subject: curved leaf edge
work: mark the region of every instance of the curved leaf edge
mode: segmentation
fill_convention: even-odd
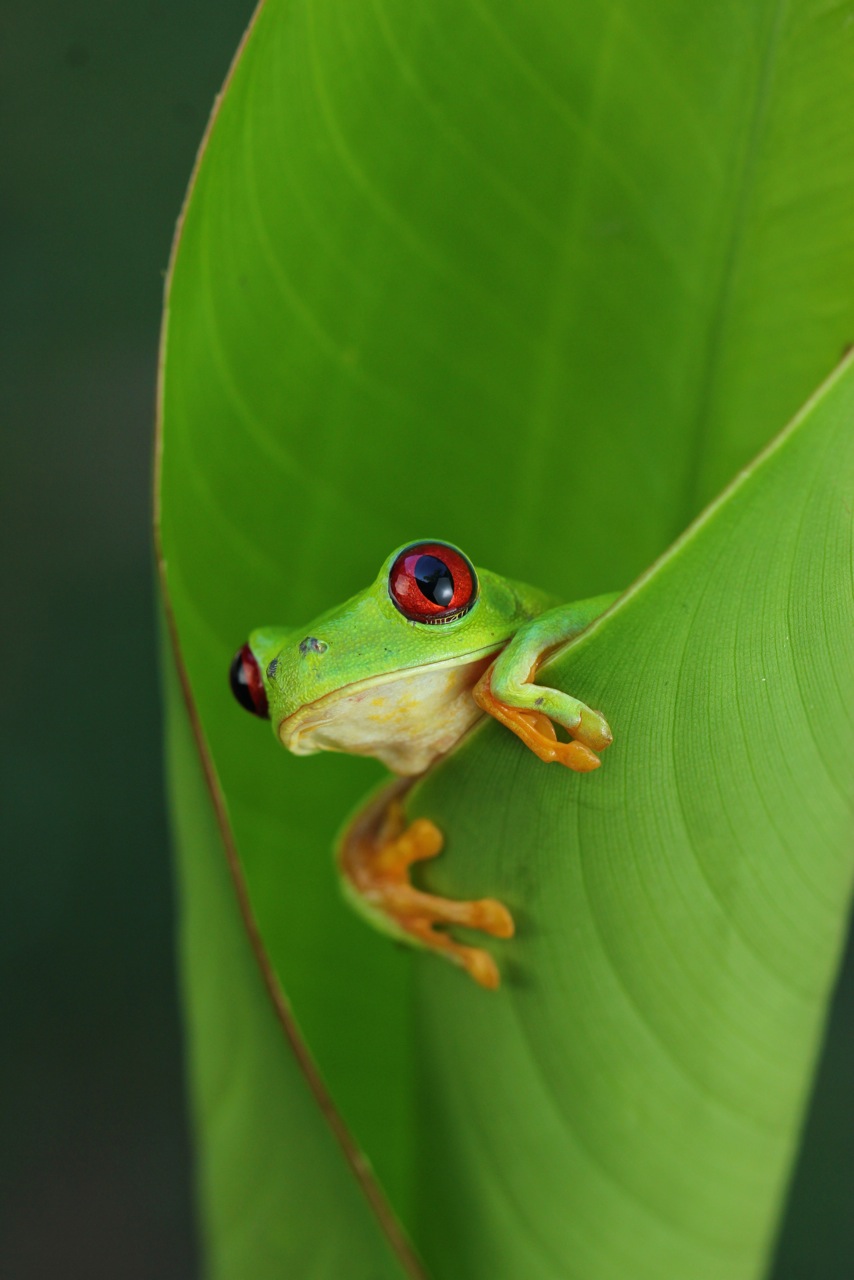
[[[153,504],[155,556],[168,635],[197,749],[210,794],[243,924],[279,1023],[318,1104],[385,1235],[411,1280],[428,1280],[424,1267],[374,1176],[368,1160],[351,1135],[323,1081],[313,1057],[301,1035],[262,938],[250,901],[247,885],[212,756],[204,736],[188,672],[184,662],[168,586],[168,568],[162,542],[160,497],[162,464],[164,380],[168,345],[170,291],[187,211],[224,97],[268,1],[259,0],[237,49],[213,108],[200,144],[174,234],[164,286],[164,304],[158,363],[153,479]],[[844,358],[821,384],[789,423],[739,472],[681,534],[589,628],[553,655],[550,661],[559,659],[571,647],[589,644],[602,627],[682,550],[771,456],[785,446],[814,407],[854,363],[853,352]]]
[[[188,209],[225,96],[266,6],[268,0],[258,0],[216,97],[199,146],[175,228],[164,283],[164,300],[158,351],[152,480],[153,539],[155,562],[167,634],[186,709],[220,835],[240,915],[265,988],[286,1039],[318,1105],[369,1205],[399,1262],[411,1280],[429,1280],[425,1268],[374,1175],[369,1160],[354,1139],[333,1100],[299,1028],[266,949],[250,901],[246,878],[240,861],[224,797],[202,726],[182,650],[168,585],[168,566],[162,539],[161,489],[164,424],[164,393],[170,319],[171,288]]]

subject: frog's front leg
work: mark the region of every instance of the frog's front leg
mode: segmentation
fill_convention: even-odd
[[[513,731],[542,760],[559,762],[576,771],[585,772],[598,768],[601,763],[596,752],[605,749],[613,741],[610,729],[603,715],[563,692],[534,683],[539,666],[561,645],[583,630],[612,603],[616,596],[610,595],[555,608],[537,617],[520,629],[475,686],[473,696],[480,707]],[[559,741],[553,723],[563,727],[570,735],[570,742]]]
[[[443,835],[431,820],[420,818],[407,824],[402,801],[413,780],[399,779],[380,790],[354,817],[339,838],[337,858],[345,895],[354,907],[376,927],[399,940],[433,950],[463,967],[482,986],[495,989],[500,981],[497,967],[491,955],[483,949],[463,945],[436,926],[461,925],[505,939],[514,935],[514,921],[505,906],[493,899],[460,902],[428,894],[414,887],[410,880],[411,867],[417,862],[437,856],[443,847]]]

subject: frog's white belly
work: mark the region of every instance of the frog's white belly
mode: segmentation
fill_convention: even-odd
[[[493,654],[469,663],[446,666],[437,664],[403,672],[384,681],[351,686],[298,709],[281,724],[278,733],[284,746],[298,756],[328,750],[376,757],[395,773],[410,776],[422,773],[439,757],[447,753],[483,714],[471,695],[472,688],[493,659]]]

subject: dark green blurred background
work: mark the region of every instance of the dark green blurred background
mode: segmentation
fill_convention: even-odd
[[[0,1274],[10,1280],[191,1280],[200,1273],[192,1217],[191,1167],[174,968],[174,908],[162,787],[149,508],[151,442],[161,290],[172,230],[206,118],[251,9],[251,0],[91,1],[74,7],[51,0],[0,12],[2,143],[2,465],[5,569],[2,846],[6,871],[2,896],[3,1103]],[[854,1273],[854,962],[849,954],[775,1270],[775,1280],[848,1280]]]

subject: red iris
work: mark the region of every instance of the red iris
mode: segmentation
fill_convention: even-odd
[[[267,698],[259,666],[248,644],[246,644],[235,654],[230,667],[230,685],[235,698],[248,711],[262,718],[269,718]]]
[[[447,544],[436,542],[424,542],[407,547],[396,557],[389,575],[389,590],[393,603],[408,618],[414,621],[432,623],[446,622],[461,616],[469,610],[477,598],[477,579],[473,566],[461,552]]]

